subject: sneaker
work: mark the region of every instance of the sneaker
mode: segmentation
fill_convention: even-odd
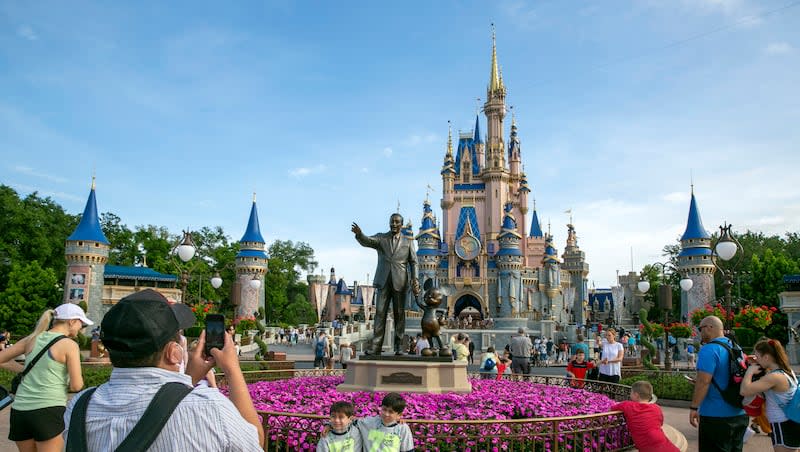
[[[753,429],[748,426],[745,431],[743,439],[743,443],[747,443],[748,440],[756,433]]]

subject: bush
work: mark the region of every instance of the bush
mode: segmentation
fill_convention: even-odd
[[[192,326],[192,327],[185,329],[183,333],[185,337],[190,338],[198,338],[203,330],[205,326]]]
[[[750,328],[742,327],[734,327],[733,330],[736,336],[737,342],[743,347],[752,347],[757,341],[761,337],[761,333]]]
[[[655,395],[659,398],[691,401],[693,393],[694,386],[680,374],[648,373],[644,373],[624,378],[620,382],[620,384],[631,386],[636,381],[644,380],[648,381],[652,384]]]

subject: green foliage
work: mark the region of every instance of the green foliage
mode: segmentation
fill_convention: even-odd
[[[61,279],[66,271],[66,262],[64,258],[65,239],[72,233],[78,222],[78,217],[67,213],[50,198],[41,198],[34,192],[23,199],[10,187],[0,184],[0,291],[5,290],[13,264],[37,261],[42,268],[49,269]]]
[[[654,337],[655,332],[654,325],[648,321],[647,310],[641,309],[639,313],[642,329],[640,337],[640,343],[650,352],[643,359],[643,366],[647,369],[653,370],[657,368],[652,362],[652,358],[656,353],[656,348],[649,339]]]
[[[733,330],[736,336],[737,342],[743,347],[752,347],[761,336],[761,333],[750,328],[744,327],[734,327]]]
[[[655,395],[660,399],[687,400],[691,400],[693,394],[694,386],[680,374],[672,373],[644,373],[628,377],[621,380],[620,384],[631,386],[636,381],[646,380],[652,384]]]
[[[91,348],[91,336],[88,336],[81,333],[78,333],[77,338],[76,336],[75,340],[78,344],[80,349],[83,350],[90,350]]]
[[[62,292],[58,285],[58,280],[52,268],[42,268],[38,261],[32,261],[25,264],[16,263],[12,265],[5,288],[0,293],[0,324],[16,335],[26,335],[32,332],[38,319],[46,309],[55,307],[61,302]]]
[[[190,338],[198,338],[204,329],[204,326],[192,326],[192,327],[185,329],[183,333],[185,337]]]
[[[269,265],[270,269],[265,278],[266,307],[265,317],[267,324],[285,322],[292,325],[300,323],[311,323],[316,321],[316,312],[307,300],[306,295],[308,288],[307,284],[300,280],[301,271],[312,272],[317,265],[312,248],[307,243],[277,240],[269,248],[270,261]]]
[[[241,319],[236,325],[236,333],[244,333],[250,330],[256,329],[256,321],[251,319]]]
[[[268,346],[260,337],[256,336],[254,338],[255,343],[258,345],[259,349],[255,355],[255,360],[261,360],[266,358],[268,353]]]

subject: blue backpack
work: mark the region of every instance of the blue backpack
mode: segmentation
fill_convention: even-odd
[[[791,375],[795,382],[796,387],[793,396],[787,405],[782,408],[788,419],[800,424],[800,391],[797,390],[797,377],[793,374]]]
[[[496,364],[494,360],[490,357],[488,357],[485,361],[483,365],[483,370],[488,371],[490,371],[495,368]]]
[[[315,357],[318,358],[323,358],[325,353],[325,341],[323,340],[319,340],[316,342],[315,349]]]

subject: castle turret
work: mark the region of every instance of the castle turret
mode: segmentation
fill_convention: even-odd
[[[420,286],[423,286],[427,280],[434,280],[434,287],[438,287],[438,282],[436,276],[436,270],[438,269],[442,256],[440,251],[441,243],[441,237],[439,233],[438,226],[429,201],[426,199],[423,204],[423,217],[419,232],[416,237],[418,245],[417,256],[418,256],[419,278]]]
[[[509,168],[512,178],[519,177],[521,172],[521,144],[517,132],[517,128],[515,118],[512,117],[510,140],[508,152]]]
[[[484,105],[484,111],[487,117],[486,162],[486,168],[490,171],[501,171],[505,169],[505,150],[504,141],[502,136],[503,126],[503,121],[506,111],[505,103],[506,89],[503,82],[500,68],[498,64],[495,35],[493,30],[492,37],[492,54],[491,61],[490,78],[487,90],[487,99]]]
[[[110,245],[100,226],[96,203],[95,182],[93,178],[89,195],[80,222],[71,235],[67,238],[65,248],[65,256],[67,263],[67,270],[64,287],[64,303],[69,302],[77,304],[84,303],[84,307],[89,318],[99,321],[105,313],[102,303],[102,297],[105,265],[108,259]]]
[[[678,256],[677,261],[678,268],[683,275],[687,276],[694,282],[691,291],[681,291],[681,315],[688,318],[688,314],[694,310],[702,307],[715,299],[714,275],[715,269],[712,259],[711,236],[703,226],[692,186],[687,226],[681,238],[681,251]]]
[[[480,115],[476,114],[475,127],[473,133],[473,142],[475,146],[475,150],[477,163],[479,168],[482,169],[485,165],[485,152],[484,143],[481,137],[479,116]]]
[[[574,314],[576,324],[584,324],[586,320],[584,317],[583,302],[584,300],[588,301],[588,280],[589,266],[586,262],[585,253],[578,248],[577,237],[573,223],[567,225],[568,229],[568,236],[563,258],[564,262],[562,268],[568,272],[570,280],[569,285],[566,290],[572,291],[571,296],[564,297],[572,301],[570,308]]]
[[[557,251],[553,243],[553,237],[549,232],[545,236],[545,253],[542,260],[543,267],[540,271],[540,290],[544,291],[551,302],[550,311],[550,315],[555,316],[555,311],[557,308],[554,303],[556,298],[559,293],[561,287],[560,270],[561,263],[558,257]]]
[[[542,265],[542,256],[544,255],[545,245],[544,235],[540,223],[537,212],[535,198],[534,203],[530,229],[530,231],[525,243],[526,264],[525,265],[532,268],[540,268]]]
[[[498,313],[502,316],[509,316],[516,317],[522,309],[521,303],[523,299],[521,272],[523,261],[523,255],[520,245],[523,236],[518,232],[517,222],[513,214],[513,202],[508,202],[504,208],[503,220],[501,230],[497,238],[500,248],[495,257],[496,264],[498,269]]]
[[[233,293],[234,302],[238,301],[237,320],[244,319],[253,319],[259,307],[265,307],[265,292],[263,282],[264,276],[268,270],[268,256],[266,252],[266,245],[260,230],[255,194],[254,194],[247,228],[240,241],[240,250],[236,257],[236,268],[237,280],[233,287]]]

